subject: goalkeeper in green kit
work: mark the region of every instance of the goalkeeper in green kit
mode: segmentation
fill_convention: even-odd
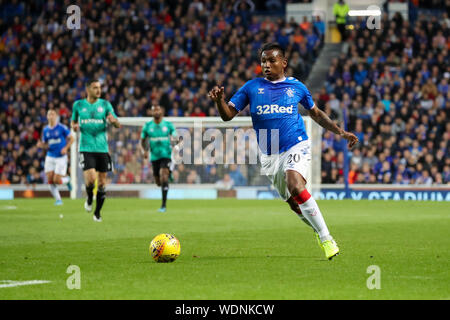
[[[98,178],[98,187],[95,212],[93,218],[97,223],[102,221],[100,212],[105,200],[106,194],[106,182],[107,172],[112,171],[113,167],[111,158],[109,152],[107,138],[107,124],[111,123],[114,127],[119,128],[120,124],[110,102],[100,98],[101,94],[101,83],[96,79],[91,79],[86,84],[87,98],[75,101],[73,106],[72,115],[72,128],[76,133],[79,129],[81,133],[79,144],[79,155],[80,165],[84,173],[84,179],[86,188],[87,198],[84,206],[87,212],[92,212],[93,198],[93,192],[96,178]]]
[[[166,204],[169,187],[169,179],[172,169],[173,171],[172,150],[171,143],[177,135],[176,131],[172,123],[163,119],[163,109],[158,105],[153,105],[151,109],[154,120],[148,122],[143,126],[141,134],[141,144],[140,142],[141,153],[146,161],[149,157],[149,148],[151,153],[151,161],[156,184],[161,187],[162,193],[162,205],[159,211],[162,212],[166,212]],[[147,145],[147,139],[151,140],[148,149]]]

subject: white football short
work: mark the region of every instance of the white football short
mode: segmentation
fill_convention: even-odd
[[[67,155],[65,155],[61,157],[56,157],[46,156],[45,160],[44,169],[45,173],[49,172],[53,172],[58,175],[62,176],[66,176],[67,173],[68,159]]]
[[[291,196],[288,190],[285,175],[286,170],[294,170],[301,174],[305,180],[309,179],[308,175],[311,164],[311,149],[309,139],[296,144],[286,151],[279,154],[268,155],[260,153],[261,169],[261,173],[266,175],[270,180],[272,184],[277,190],[281,198],[286,202]]]

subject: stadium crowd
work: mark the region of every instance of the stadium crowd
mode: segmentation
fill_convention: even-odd
[[[259,75],[261,68],[258,62],[258,49],[266,41],[278,41],[286,47],[290,59],[289,72],[301,79],[305,79],[323,42],[323,22],[317,21],[300,24],[286,23],[282,19],[260,18],[252,15],[251,1],[188,1],[184,0],[162,1],[90,1],[81,6],[81,30],[68,30],[65,23],[65,8],[71,4],[66,0],[63,5],[56,1],[36,1],[32,3],[17,1],[1,5],[0,41],[0,129],[0,183],[40,183],[46,178],[42,174],[44,151],[37,148],[36,143],[46,122],[46,110],[53,107],[58,111],[61,123],[69,125],[73,101],[85,97],[84,80],[93,74],[103,82],[104,98],[112,103],[118,116],[142,117],[150,115],[150,104],[159,102],[170,116],[217,116],[206,91],[217,82],[222,82],[229,96],[249,79]],[[136,147],[139,136],[129,134],[110,140],[118,174],[114,175],[115,182],[152,182],[147,165],[140,172],[141,160]],[[204,174],[189,168],[186,175],[179,168],[174,177],[181,182],[198,182]],[[126,140],[128,149],[118,148],[120,139]],[[234,170],[227,168],[226,172],[233,176]]]
[[[104,98],[112,103],[118,116],[137,117],[150,116],[150,104],[159,102],[166,110],[166,116],[218,116],[207,95],[207,91],[218,82],[224,85],[227,98],[248,80],[261,74],[257,51],[264,42],[275,41],[285,46],[289,62],[287,74],[305,80],[323,44],[325,25],[318,17],[301,23],[253,15],[251,1],[174,0],[132,1],[88,1],[81,6],[81,30],[68,30],[66,25],[68,1],[12,1],[0,1],[0,184],[14,183],[31,184],[45,182],[43,167],[45,151],[35,146],[46,123],[46,111],[50,108],[57,109],[62,124],[69,125],[73,101],[85,96],[84,80],[93,75],[103,82]],[[349,112],[349,129],[357,132],[363,144],[352,153],[350,174],[352,182],[419,183],[446,183],[450,181],[449,163],[447,157],[450,128],[446,120],[449,111],[448,90],[448,27],[437,21],[420,21],[411,27],[407,21],[385,21],[393,27],[370,33],[362,27],[350,33],[348,52],[331,63],[326,87],[315,95],[316,102],[338,121],[342,121],[344,106]],[[115,183],[153,183],[150,164],[144,164],[138,151],[139,131],[125,127],[119,131],[112,129],[110,144],[116,170],[110,177]],[[258,167],[237,165],[221,166],[179,165],[172,176],[176,183],[216,183],[226,188],[236,185],[261,184],[260,175],[251,173]],[[323,182],[341,182],[343,173],[343,146],[338,137],[325,132],[323,140]]]
[[[315,95],[315,100],[333,118],[342,123],[345,116],[348,123],[348,128],[358,136],[361,144],[350,152],[349,183],[383,183],[432,185],[433,184],[448,184],[450,180],[449,142],[450,138],[450,101],[449,80],[450,76],[449,53],[450,45],[449,20],[446,13],[441,21],[434,17],[421,17],[412,25],[398,13],[390,21],[385,15],[378,30],[369,30],[361,20],[349,34],[344,51],[340,57],[331,62],[325,87]],[[344,173],[344,155],[345,141],[327,131],[323,136],[322,149],[322,183],[343,183]]]

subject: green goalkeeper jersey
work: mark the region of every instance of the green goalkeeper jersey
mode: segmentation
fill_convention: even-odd
[[[110,114],[117,118],[112,107],[111,103],[103,99],[99,99],[93,104],[90,103],[85,99],[74,101],[72,116],[72,121],[77,122],[79,125],[81,133],[79,147],[79,152],[89,152],[108,153],[109,149],[107,139],[107,122],[106,117]]]
[[[176,131],[172,123],[168,121],[163,120],[158,124],[152,120],[148,122],[144,125],[142,129],[141,138],[144,139],[149,138],[150,142],[151,161],[155,161],[160,159],[165,158],[171,159],[171,145],[170,136],[177,136]]]

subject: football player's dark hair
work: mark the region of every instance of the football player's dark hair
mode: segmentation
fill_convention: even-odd
[[[88,87],[93,83],[96,82],[100,82],[99,79],[92,77],[91,77],[87,79],[85,83],[85,86]]]
[[[283,58],[284,56],[285,58],[285,52],[284,48],[278,43],[272,42],[271,43],[267,43],[262,46],[260,50],[260,58],[262,54],[265,51],[273,50],[277,50],[281,52]]]

